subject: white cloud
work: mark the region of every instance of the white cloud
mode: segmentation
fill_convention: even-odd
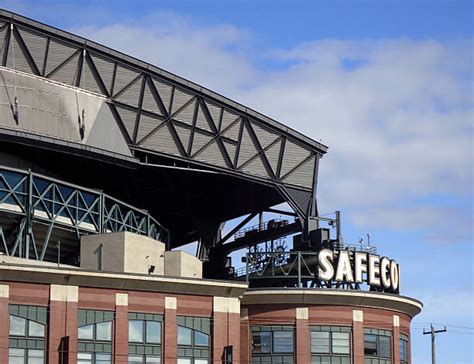
[[[73,31],[176,73],[250,106],[328,145],[331,149],[321,162],[319,199],[322,212],[341,208],[347,217],[360,226],[390,227],[396,229],[439,229],[443,224],[443,211],[449,209],[450,217],[463,223],[461,236],[470,239],[472,218],[467,217],[472,208],[473,156],[472,52],[468,41],[459,41],[448,44],[432,40],[418,41],[403,39],[344,41],[331,39],[300,44],[291,49],[255,49],[252,36],[249,32],[228,25],[204,26],[193,24],[192,20],[168,13],[156,13],[132,24],[121,23],[116,25],[84,27]],[[288,66],[269,71],[265,67],[265,57],[281,61]],[[444,200],[452,197],[463,200],[463,208],[447,204]]]

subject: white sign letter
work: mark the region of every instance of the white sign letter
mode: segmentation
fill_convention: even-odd
[[[353,274],[348,251],[340,251],[339,254],[336,277],[335,280],[339,282],[344,282],[353,283],[354,281]]]
[[[318,273],[318,278],[325,281],[330,281],[333,279],[334,273],[334,269],[332,265],[333,257],[334,259],[333,252],[328,249],[324,249],[319,252],[318,257],[319,262]]]
[[[355,255],[355,279],[356,283],[362,283],[363,281],[363,273],[367,273],[367,255],[366,253],[356,252]]]
[[[371,285],[376,286],[380,286],[380,257],[376,255],[369,255],[369,268],[368,266],[369,275],[368,284]]]

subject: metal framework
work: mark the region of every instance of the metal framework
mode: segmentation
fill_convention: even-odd
[[[327,147],[273,120],[204,88],[160,69],[84,39],[5,11],[0,11],[0,64],[5,67],[56,81],[103,96],[132,153],[136,156],[156,155],[209,167],[241,177],[274,185],[303,220],[310,216],[317,216],[315,196],[319,158],[326,152]],[[80,120],[77,131],[78,143],[84,143],[84,125],[88,123],[88,110],[81,109],[74,117]],[[21,128],[21,115],[16,124]],[[22,106],[22,99],[17,102]]]
[[[7,255],[43,260],[49,248],[53,231],[59,229],[71,231],[78,241],[82,235],[87,234],[128,231],[147,236],[168,243],[168,231],[163,227],[145,211],[136,208],[109,196],[102,192],[88,189],[43,176],[32,172],[0,167],[0,208],[2,220],[8,217],[9,221],[0,225],[0,251]],[[10,226],[10,232],[4,232],[5,226]],[[46,228],[37,230],[36,225],[41,225]]]

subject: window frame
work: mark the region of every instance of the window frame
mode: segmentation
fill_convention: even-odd
[[[267,326],[259,325],[251,325],[251,333],[250,344],[252,361],[258,358],[261,360],[263,359],[280,357],[278,358],[291,358],[292,362],[295,363],[296,347],[295,325],[271,325]],[[286,350],[282,351],[278,350],[276,345],[275,345],[278,340],[279,339],[275,340],[275,333],[283,333],[281,332],[291,333],[291,351]],[[254,341],[256,336],[262,336],[262,334],[269,337],[270,341],[269,347],[269,351],[255,351],[255,346]]]
[[[177,353],[177,362],[184,361],[194,364],[205,363],[210,364],[212,355],[212,338],[211,319],[207,317],[181,316],[177,316],[177,331],[176,340],[178,352]],[[190,330],[190,343],[179,343],[179,330]],[[197,341],[197,335],[204,335],[207,339],[207,345],[200,345]]]
[[[163,321],[163,317],[161,314],[137,313],[130,312],[128,315],[128,327],[129,331],[128,340],[128,363],[131,357],[140,358],[139,363],[146,364],[148,359],[159,359],[160,364],[163,357],[162,349],[163,333],[164,328]],[[132,322],[141,322],[141,341],[131,341],[130,332],[130,326]],[[148,341],[149,331],[148,331],[152,324],[159,324],[160,329],[158,333],[159,337],[159,341]]]
[[[42,359],[42,363],[46,363],[46,347],[47,337],[48,317],[47,308],[42,306],[23,305],[11,304],[8,307],[8,323],[9,327],[8,332],[8,337],[9,341],[8,348],[8,356],[9,362],[11,357],[22,358],[25,364],[29,363],[31,359]],[[13,319],[19,319],[23,320],[23,333],[21,334],[11,332],[13,326],[11,323]],[[41,327],[42,331],[41,335],[36,335],[32,333],[32,324]],[[22,351],[22,356],[12,354],[12,351]],[[33,356],[34,351],[35,352],[41,353],[41,356]]]
[[[352,341],[352,328],[348,326],[310,326],[310,350],[312,361],[315,361],[324,359],[328,359],[331,363],[333,359],[338,360],[347,359],[350,364],[352,361],[353,344]],[[313,338],[313,334],[318,334],[316,333],[327,334],[327,342],[328,351],[317,351],[317,341],[313,347],[313,340],[317,340],[317,338]],[[347,347],[348,351],[347,353],[343,353],[335,351],[335,341],[340,339],[334,338],[340,334],[347,335]]]
[[[391,331],[379,329],[375,329],[366,328],[364,331],[364,358],[371,359],[387,360],[386,361],[392,360],[393,356],[393,334]],[[370,354],[366,352],[367,348],[367,336],[375,337],[375,346],[376,354]],[[381,353],[382,346],[381,343],[381,338],[388,339],[389,346],[389,356],[382,356]]]

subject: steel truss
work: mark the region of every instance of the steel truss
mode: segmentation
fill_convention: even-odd
[[[182,161],[205,165],[226,171],[245,178],[274,185],[285,200],[289,202],[303,221],[308,217],[317,216],[315,197],[319,160],[326,151],[327,147],[275,121],[206,89],[153,66],[126,56],[84,39],[3,11],[0,24],[1,65],[13,69],[56,81],[103,95],[131,150],[136,154],[154,154]],[[83,141],[83,122],[78,129],[78,140]],[[79,110],[78,117],[83,119],[84,110]]]
[[[32,172],[0,167],[0,251],[7,255],[44,260],[46,253],[51,246],[51,235],[56,228],[72,232],[79,242],[81,235],[128,231],[165,242],[169,241],[168,231],[146,212],[109,196],[101,191],[92,190],[40,175]],[[43,225],[41,242],[33,231],[36,225]]]

